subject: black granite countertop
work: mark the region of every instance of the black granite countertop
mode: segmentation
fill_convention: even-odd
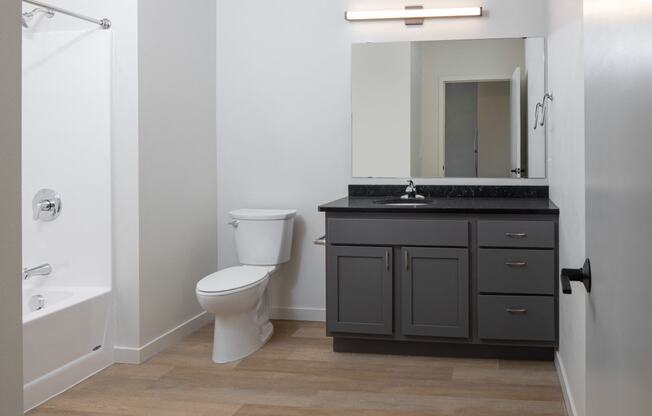
[[[417,206],[400,206],[384,205],[376,202],[383,199],[396,198],[377,196],[367,196],[363,197],[346,197],[319,206],[319,212],[384,212],[395,213],[402,212],[435,213],[484,213],[539,214],[559,214],[559,208],[547,198],[509,198],[491,197],[471,198],[467,197],[429,198],[427,205]]]

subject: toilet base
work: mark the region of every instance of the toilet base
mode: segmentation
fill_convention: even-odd
[[[240,360],[254,353],[264,346],[272,336],[274,331],[272,323],[269,321],[261,327],[251,322],[251,316],[243,316],[245,317],[216,318],[215,321],[212,361],[217,364],[223,364]]]

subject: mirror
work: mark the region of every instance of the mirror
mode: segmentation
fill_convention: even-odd
[[[546,146],[545,127],[535,125],[535,111],[545,92],[545,46],[543,38],[460,40],[354,44],[352,48],[352,168],[354,177],[414,178],[467,177],[502,178],[544,178],[546,174]]]

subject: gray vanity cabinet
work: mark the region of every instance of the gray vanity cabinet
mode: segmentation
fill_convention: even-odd
[[[486,198],[483,193],[498,191],[473,188],[475,198],[438,198],[407,206],[383,205],[377,196],[351,197],[320,206],[320,211],[325,212],[326,286],[326,333],[333,338],[333,350],[344,352],[370,352],[406,354],[551,359],[558,342],[558,213],[558,208],[546,198]],[[455,193],[455,188],[433,189],[438,192]],[[386,186],[366,192],[387,192]]]
[[[458,338],[469,338],[469,279],[468,248],[459,248],[402,247],[401,297],[402,325],[401,332],[405,335]]]
[[[328,278],[327,283],[327,329],[331,332],[366,334],[391,335],[393,331],[393,298],[392,249],[388,247],[333,246],[328,248],[326,265]]]

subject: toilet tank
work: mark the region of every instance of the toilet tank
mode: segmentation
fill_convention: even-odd
[[[239,262],[244,265],[277,265],[288,261],[291,256],[291,250],[294,218],[297,211],[293,209],[240,209],[229,212],[229,214],[233,220],[234,233]]]

